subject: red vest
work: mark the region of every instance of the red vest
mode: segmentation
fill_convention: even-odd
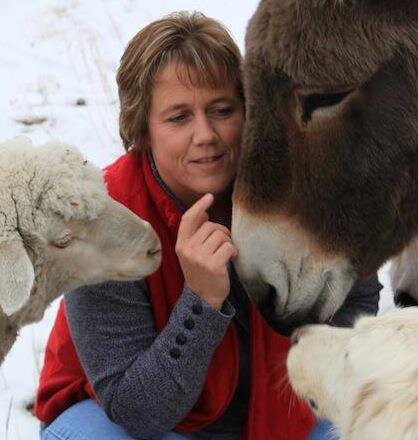
[[[163,263],[158,271],[147,278],[157,331],[161,331],[168,321],[171,312],[183,289],[184,279],[175,251],[175,245],[181,214],[177,206],[155,179],[147,159],[129,152],[105,169],[105,178],[110,195],[141,217],[150,222],[160,237],[162,244]],[[242,437],[248,440],[305,440],[314,423],[314,419],[309,409],[294,396],[287,381],[285,362],[290,340],[277,334],[268,327],[254,306],[249,304],[251,344],[251,389],[248,422]],[[62,301],[54,325],[49,337],[35,405],[36,416],[43,422],[50,423],[67,408],[83,399],[95,397],[78,359],[69,331],[64,306]],[[239,363],[239,350],[235,326],[231,324],[211,360],[201,395],[192,410],[175,428],[178,432],[192,432],[201,430],[219,418],[231,401],[237,384]]]

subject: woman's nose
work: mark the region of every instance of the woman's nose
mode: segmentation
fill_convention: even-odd
[[[194,143],[197,145],[201,145],[210,144],[216,142],[218,138],[213,122],[206,116],[202,116],[195,119],[194,134]]]

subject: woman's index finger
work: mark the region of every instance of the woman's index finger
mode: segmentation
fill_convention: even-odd
[[[190,238],[208,218],[206,213],[207,209],[211,206],[214,200],[214,196],[208,192],[196,202],[183,214],[178,233],[178,237],[185,239]]]

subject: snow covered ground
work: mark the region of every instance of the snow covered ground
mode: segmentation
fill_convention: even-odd
[[[237,2],[221,0],[44,0],[0,0],[0,141],[22,133],[30,136],[36,144],[54,137],[78,146],[90,160],[102,167],[123,152],[117,129],[117,93],[114,78],[121,54],[128,41],[143,25],[174,10],[199,10],[222,21],[229,29],[242,49],[246,24],[256,7],[258,0],[241,0]],[[25,409],[36,387],[44,346],[57,309],[55,304],[50,307],[41,323],[26,327],[0,370],[0,440],[33,440],[38,438],[38,423]],[[386,266],[380,272],[380,278],[385,287],[382,297],[382,310],[392,306]]]

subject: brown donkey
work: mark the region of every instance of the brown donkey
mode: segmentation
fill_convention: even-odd
[[[339,308],[356,277],[376,271],[384,261],[400,252],[418,232],[418,0],[262,0],[247,29],[244,78],[247,107],[247,121],[244,136],[242,157],[235,188],[232,233],[239,252],[237,269],[249,293],[261,309],[274,314],[277,328],[285,332],[302,321],[325,321]]]

